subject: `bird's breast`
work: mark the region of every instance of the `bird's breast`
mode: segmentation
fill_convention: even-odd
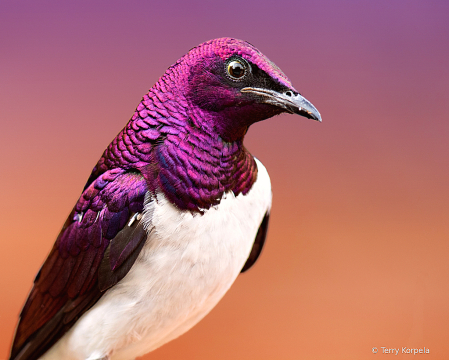
[[[128,274],[102,297],[97,304],[82,317],[68,334],[71,348],[82,352],[85,359],[99,349],[101,354],[112,354],[111,360],[129,359],[137,357],[156,348],[187,331],[209,312],[223,296],[238,276],[249,255],[259,226],[264,215],[271,205],[271,187],[269,177],[263,165],[256,160],[259,168],[258,177],[251,190],[245,195],[234,196],[232,192],[224,195],[219,205],[210,208],[202,214],[181,211],[170,203],[163,195],[146,204],[143,219],[148,227],[148,238],[138,258]]]

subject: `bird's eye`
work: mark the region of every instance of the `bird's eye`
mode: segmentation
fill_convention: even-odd
[[[244,77],[246,73],[247,69],[247,64],[246,64],[241,61],[237,60],[233,60],[228,63],[227,67],[227,71],[231,78],[236,79],[240,79]]]

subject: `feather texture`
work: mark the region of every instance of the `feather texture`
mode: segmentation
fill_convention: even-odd
[[[151,351],[187,331],[205,316],[219,301],[235,280],[248,258],[260,224],[271,203],[271,191],[270,180],[265,168],[256,160],[259,174],[254,185],[246,195],[226,193],[219,204],[202,214],[180,211],[162,195],[158,195],[158,201],[152,201],[145,205],[143,221],[144,227],[151,230],[136,261],[126,276],[118,283],[110,288],[44,356],[41,360],[83,360],[108,356],[110,360],[130,360]]]
[[[114,173],[106,172],[86,188],[64,225],[50,254],[36,277],[34,286],[21,313],[10,358],[20,360],[35,359],[41,355],[61,337],[85,311],[98,301],[106,289],[119,281],[125,276],[136,259],[146,237],[141,221],[137,221],[131,226],[127,226],[131,214],[142,213],[147,186],[141,174],[135,172],[115,171]],[[112,264],[108,262],[109,258],[103,256],[110,253],[111,245],[114,245],[113,250],[117,260]]]
[[[221,38],[206,42],[192,49],[171,66],[142,99],[129,122],[108,146],[94,168],[79,199],[64,225],[47,259],[36,277],[34,286],[21,313],[9,360],[45,359],[90,360],[106,358],[113,360],[131,359],[152,350],[186,331],[206,315],[225,293],[240,272],[250,268],[259,256],[265,241],[271,204],[271,189],[269,177],[263,165],[250,154],[242,142],[250,125],[283,112],[295,113],[321,121],[320,113],[295,90],[280,69],[251,44],[233,38]]]

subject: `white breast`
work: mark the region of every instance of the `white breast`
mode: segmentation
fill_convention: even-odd
[[[144,220],[152,230],[138,258],[129,273],[103,296],[91,309],[82,316],[68,333],[44,355],[41,359],[100,359],[108,355],[111,360],[129,360],[153,350],[187,331],[205,316],[223,296],[238,276],[249,255],[259,226],[264,215],[271,205],[271,186],[268,174],[264,166],[256,159],[258,167],[257,180],[248,194],[235,197],[232,193],[225,195],[219,205],[206,211],[204,215],[196,215],[178,210],[162,196],[146,205]]]

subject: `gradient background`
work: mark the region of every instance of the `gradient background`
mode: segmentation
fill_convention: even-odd
[[[235,1],[167,1],[163,5],[148,1],[2,1],[0,7],[0,154],[1,158],[0,215],[1,226],[0,279],[0,359],[6,359],[16,320],[35,275],[103,150],[129,119],[142,96],[173,62],[194,46],[211,38],[227,36],[248,40],[282,68],[298,90],[318,108],[323,117],[323,124],[286,114],[251,127],[245,145],[264,162],[271,175],[274,199],[268,242],[257,265],[239,278],[228,294],[202,322],[185,335],[144,358],[149,359],[371,359],[388,357],[380,353],[372,354],[372,347],[429,347],[431,355],[415,355],[427,359],[449,359],[449,1]]]

